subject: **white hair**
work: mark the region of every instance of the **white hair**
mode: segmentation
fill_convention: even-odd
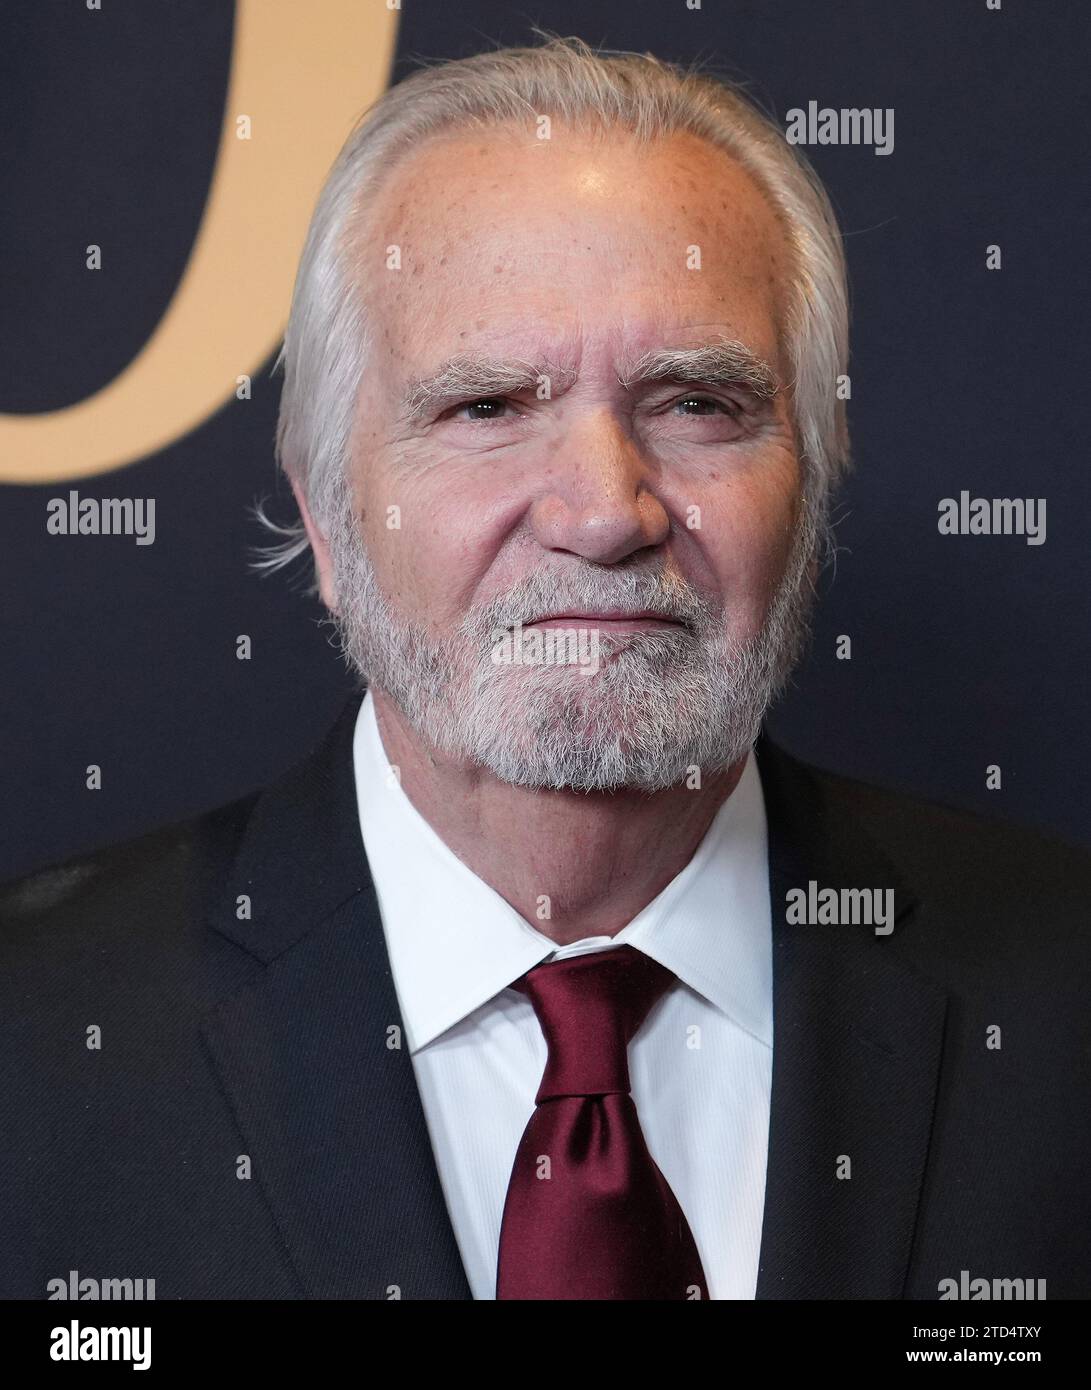
[[[318,199],[301,256],[284,343],[273,370],[284,363],[284,380],[276,439],[277,463],[299,486],[318,525],[326,531],[345,502],[344,480],[361,375],[374,334],[359,281],[358,239],[377,189],[427,138],[461,128],[536,121],[541,114],[578,128],[595,124],[621,127],[640,143],[687,131],[728,153],[755,179],[785,230],[794,261],[787,290],[784,347],[791,365],[794,421],[809,494],[824,542],[829,493],[849,463],[847,424],[835,380],[847,369],[848,299],[842,242],[829,198],[808,162],[739,88],[723,79],[636,53],[593,49],[578,37],[563,38],[537,30],[546,41],[537,46],[502,49],[424,66],[393,86],[362,115],[338,155]],[[259,503],[257,517],[280,538],[255,568],[274,571],[308,551],[303,524],[282,526],[270,520]]]

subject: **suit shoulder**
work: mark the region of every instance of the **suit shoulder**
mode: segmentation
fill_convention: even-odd
[[[119,921],[118,909],[130,905],[135,916],[143,906],[170,899],[178,904],[216,883],[226,871],[259,793],[255,791],[211,810],[66,859],[0,883],[0,937],[5,949],[25,935],[56,934],[71,924],[83,931],[93,931],[98,920]]]
[[[1091,850],[1031,828],[988,815],[834,774],[818,773],[832,784],[832,795],[855,808],[877,832],[931,849],[938,856],[963,860],[968,853],[971,857],[970,864],[1014,860],[1023,868],[1064,869],[1082,883],[1091,885]]]
[[[792,781],[808,783],[815,813],[836,822],[850,817],[915,887],[928,895],[965,907],[969,914],[989,913],[994,926],[1011,917],[1040,921],[1050,919],[1071,929],[1082,923],[1091,886],[1091,851],[1013,823],[821,769],[777,750],[776,756],[793,768]]]

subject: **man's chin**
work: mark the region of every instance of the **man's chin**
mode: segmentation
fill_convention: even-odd
[[[660,706],[656,720],[648,690],[637,693],[602,667],[595,670],[572,667],[535,673],[525,671],[478,689],[467,723],[478,730],[490,730],[494,737],[509,738],[532,747],[583,748],[610,742],[649,723],[662,723],[667,714],[666,701]]]
[[[629,752],[595,749],[582,746],[569,748],[566,756],[545,761],[533,751],[511,747],[492,751],[480,761],[499,781],[528,790],[591,794],[648,793],[659,792],[683,783],[688,775],[685,763],[667,763],[659,749],[652,759],[635,757]]]
[[[546,699],[541,691],[529,710],[524,702],[486,704],[461,725],[464,757],[509,784],[530,789],[585,792],[658,791],[684,783],[698,766],[702,777],[717,769],[735,745],[730,738],[710,738],[714,725],[711,717],[691,727],[659,710],[658,715],[617,695],[598,695],[584,684]]]

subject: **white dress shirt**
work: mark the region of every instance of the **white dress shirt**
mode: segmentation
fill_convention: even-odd
[[[449,1215],[474,1299],[494,1299],[502,1214],[516,1149],[533,1109],[548,1050],[532,1004],[509,984],[539,962],[628,943],[672,970],[678,978],[652,1010],[628,1049],[632,1094],[650,1153],[664,1174],[689,1221],[713,1299],[750,1299],[755,1297],[765,1188],[772,1063],[771,923],[764,800],[754,755],[687,866],[614,938],[590,937],[559,949],[461,861],[416,810],[389,766],[369,691],[361,705],[354,736],[354,767],[362,836],[375,886],[400,1010]]]

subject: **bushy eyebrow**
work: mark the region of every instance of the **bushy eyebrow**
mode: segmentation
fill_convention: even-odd
[[[402,401],[402,420],[413,424],[462,401],[537,391],[542,381],[548,381],[551,394],[568,388],[576,379],[576,371],[545,362],[536,365],[524,359],[492,359],[481,355],[460,354],[442,363],[434,372],[410,380]],[[646,353],[618,374],[618,381],[626,390],[641,382],[664,381],[741,387],[759,398],[772,398],[781,387],[775,369],[740,342],[723,341],[692,348],[655,349]]]
[[[461,354],[442,363],[438,369],[426,376],[413,378],[404,394],[402,416],[407,423],[418,421],[449,406],[468,399],[480,399],[495,395],[510,395],[537,390],[543,379],[550,383],[550,392],[566,388],[575,378],[575,371],[544,363],[537,366],[523,359],[494,359],[468,354]]]
[[[694,348],[658,349],[646,353],[617,378],[626,390],[639,381],[664,381],[741,387],[759,398],[772,398],[782,387],[773,367],[743,344],[735,341],[721,341]]]

